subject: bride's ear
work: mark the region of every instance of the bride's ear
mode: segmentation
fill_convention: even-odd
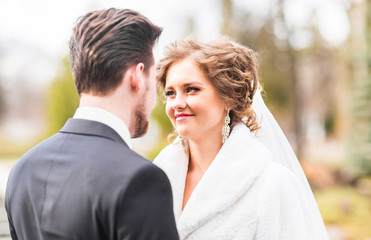
[[[237,107],[238,104],[234,101],[231,99],[227,99],[225,102],[225,111],[227,111],[229,107],[230,110],[232,110]]]
[[[232,110],[235,106],[235,104],[231,103],[226,103],[224,107],[224,110],[227,111],[229,110],[227,109]]]

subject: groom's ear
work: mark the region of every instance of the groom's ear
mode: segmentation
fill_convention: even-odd
[[[144,65],[143,63],[139,63],[133,66],[132,65],[130,76],[130,83],[132,91],[137,92],[144,88],[145,88],[145,80]]]

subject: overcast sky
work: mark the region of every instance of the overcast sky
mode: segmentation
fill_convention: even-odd
[[[218,36],[222,18],[220,6],[221,0],[70,0],[57,1],[53,0],[0,0],[0,74],[1,84],[7,95],[7,101],[11,104],[13,99],[18,95],[17,88],[21,86],[31,89],[38,90],[38,86],[46,86],[55,75],[61,59],[68,54],[68,42],[74,23],[78,17],[92,10],[112,7],[133,9],[140,12],[156,24],[164,28],[155,52],[156,61],[160,57],[164,47],[174,40],[185,37],[187,29],[187,21],[190,17],[194,19],[194,35],[203,40],[210,40]],[[284,10],[290,26],[296,29],[301,29],[310,19],[312,10],[316,9],[315,21],[324,39],[336,46],[343,42],[349,32],[349,24],[342,3],[348,0],[285,0]],[[234,0],[235,6],[240,9],[250,10],[254,20],[266,14],[273,0]],[[293,45],[298,48],[306,47],[310,42],[310,36],[306,30],[298,30],[290,39]],[[9,132],[16,132],[12,129],[19,129],[20,134],[24,136],[24,130],[12,120],[7,122],[13,126]],[[286,37],[277,25],[275,32],[278,37]]]
[[[6,43],[6,49],[2,50],[6,58],[0,67],[0,74],[11,77],[19,70],[20,61],[28,61],[23,48],[33,48],[36,59],[38,53],[46,60],[48,56],[52,59],[64,57],[68,52],[68,41],[74,23],[78,17],[91,10],[111,7],[130,8],[139,11],[156,24],[162,26],[164,30],[155,53],[156,57],[160,56],[164,46],[176,39],[184,37],[187,17],[192,16],[195,20],[196,36],[202,39],[207,40],[217,36],[221,20],[219,0],[155,0],[66,0],[62,1],[44,0],[0,0],[0,46]],[[285,0],[285,14],[293,26],[300,28],[308,21],[310,11],[314,8],[318,8],[316,20],[325,39],[335,44],[341,43],[348,33],[349,28],[344,11],[341,6],[341,0]],[[252,14],[263,15],[271,2],[267,0],[252,1],[244,0],[235,0],[235,4],[239,7],[253,9]],[[294,38],[298,47],[305,47],[308,41],[305,31],[300,31]],[[33,67],[34,74],[37,74],[37,67]]]
[[[68,40],[71,34],[74,23],[78,17],[92,10],[113,7],[134,9],[140,12],[156,24],[164,28],[158,46],[155,50],[156,59],[161,54],[163,47],[176,39],[184,37],[184,32],[187,16],[193,16],[199,20],[196,27],[203,30],[198,32],[200,38],[209,38],[217,36],[220,18],[217,1],[213,0],[205,0],[201,1],[193,0],[182,1],[166,0],[100,0],[67,0],[61,1],[39,0],[0,0],[0,56],[2,60],[0,67],[0,73],[3,77],[13,79],[19,72],[20,68],[24,68],[25,63],[35,65],[29,68],[30,75],[38,76],[32,80],[42,82],[54,74],[52,62],[60,59],[68,53]],[[34,61],[29,60],[34,57]]]

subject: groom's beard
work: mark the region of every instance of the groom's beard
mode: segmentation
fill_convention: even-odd
[[[147,133],[149,122],[146,117],[144,112],[144,103],[140,103],[136,108],[135,113],[135,129],[134,134],[132,138],[136,138],[144,136]]]

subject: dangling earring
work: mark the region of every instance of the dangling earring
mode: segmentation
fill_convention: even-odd
[[[230,120],[229,111],[230,113],[230,108],[228,108],[227,113],[225,119],[225,125],[223,127],[222,132],[223,140],[222,138],[222,143],[224,144],[228,138],[230,133],[230,125],[229,127]]]

